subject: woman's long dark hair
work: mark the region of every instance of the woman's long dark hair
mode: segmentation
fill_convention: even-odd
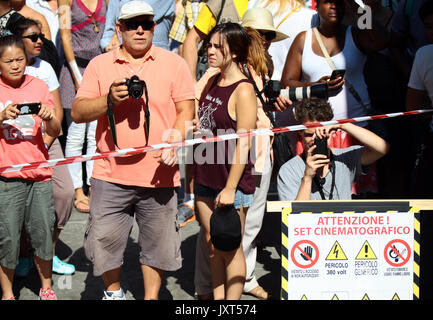
[[[21,37],[27,29],[33,26],[35,26],[39,28],[40,31],[42,29],[41,26],[41,25],[39,22],[32,19],[26,18],[19,20],[14,27],[13,33],[16,35]]]
[[[222,23],[215,26],[209,34],[207,40],[209,41],[213,34],[219,33],[221,37],[221,42],[226,41],[230,50],[231,54],[236,54],[234,61],[240,64],[248,63],[248,54],[250,43],[250,38],[248,34],[244,28],[240,24],[236,23],[229,22],[227,23]],[[223,52],[224,56],[227,53]]]

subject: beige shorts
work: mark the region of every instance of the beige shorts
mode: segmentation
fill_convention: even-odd
[[[120,267],[123,263],[123,256],[134,221],[134,214],[139,228],[140,264],[149,266],[166,271],[175,271],[181,267],[181,253],[180,249],[181,239],[180,229],[177,219],[177,194],[175,188],[146,188],[116,184],[92,178],[91,183],[92,190],[90,202],[90,214],[85,234],[84,247],[87,258],[92,262],[94,267],[93,274],[99,276],[108,271]]]

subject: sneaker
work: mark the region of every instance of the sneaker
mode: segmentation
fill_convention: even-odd
[[[54,256],[53,259],[52,272],[59,274],[65,275],[69,275],[75,273],[75,269],[74,265],[66,263],[61,260],[56,256]]]
[[[114,293],[116,292],[110,291],[104,291],[104,298],[103,296],[102,300],[126,300],[126,297],[122,289],[120,289],[121,293],[121,295],[117,294]]]
[[[56,294],[55,293],[52,289],[51,287],[50,287],[43,291],[42,292],[42,288],[40,289],[39,296],[39,300],[57,300]]]
[[[182,227],[186,225],[189,219],[191,219],[194,215],[194,208],[190,206],[185,202],[184,202],[178,206],[178,214],[177,212],[178,217],[178,221],[180,226]]]
[[[27,277],[30,271],[33,267],[34,266],[33,259],[32,257],[28,258],[27,258],[24,257],[19,259],[19,264],[16,266],[15,271],[15,276],[20,277]]]

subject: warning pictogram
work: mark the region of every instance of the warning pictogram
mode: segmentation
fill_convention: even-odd
[[[302,300],[308,300],[305,294],[304,294],[301,299]]]
[[[366,293],[362,299],[363,300],[370,300],[367,294]]]
[[[311,241],[307,240],[301,240],[294,244],[291,250],[291,258],[293,262],[296,266],[300,268],[305,269],[309,268],[315,265],[318,260],[319,256],[319,250],[316,244]]]
[[[411,249],[409,245],[404,240],[396,239],[391,241],[385,246],[384,253],[385,260],[393,267],[400,267],[406,264],[409,260],[411,256]]]
[[[393,300],[400,300],[400,299],[397,293],[395,293],[392,299]]]
[[[334,295],[331,300],[339,300],[338,296],[335,294]]]
[[[336,240],[327,256],[326,260],[347,260],[347,257],[341,247],[337,240]]]
[[[377,257],[371,247],[367,240],[366,240],[360,250],[356,257],[356,260],[368,260],[377,259]]]

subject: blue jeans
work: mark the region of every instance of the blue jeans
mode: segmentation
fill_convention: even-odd
[[[249,207],[251,206],[253,202],[253,198],[254,194],[247,194],[243,193],[240,189],[237,189],[235,195],[234,205],[235,209],[240,209],[242,205],[244,207]],[[197,196],[211,198],[215,199],[217,195],[221,192],[221,189],[216,189],[212,188],[199,184],[195,183],[197,184],[194,184],[194,195]]]

